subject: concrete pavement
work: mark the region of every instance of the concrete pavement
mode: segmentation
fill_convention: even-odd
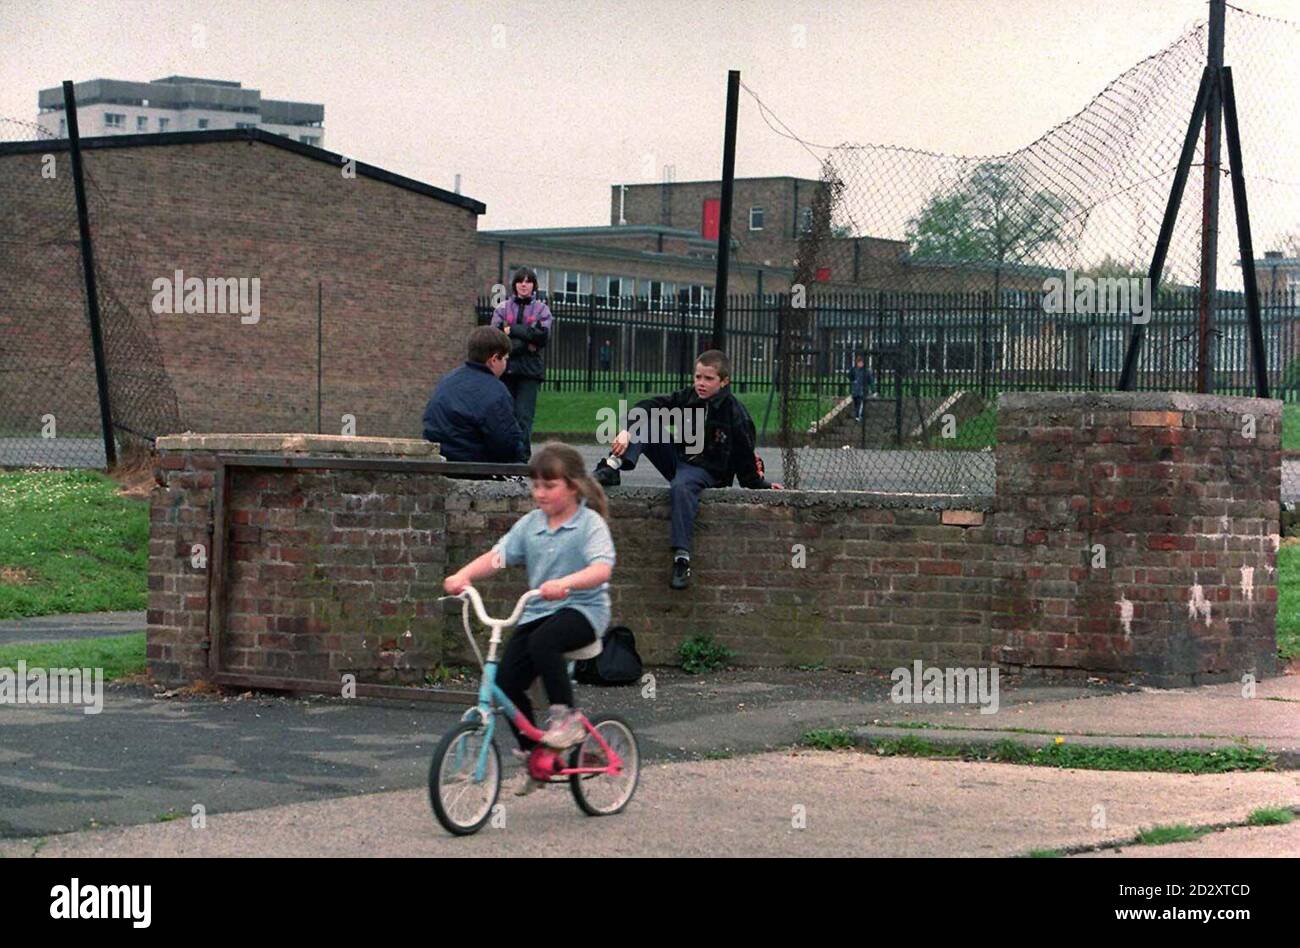
[[[424,789],[352,796],[207,817],[200,829],[187,814],[175,821],[34,839],[0,841],[0,856],[397,856],[624,855],[714,857],[737,856],[1015,856],[1038,850],[1126,843],[1142,828],[1160,824],[1243,821],[1258,806],[1300,805],[1300,781],[1294,773],[1260,773],[1195,777],[1161,774],[1079,771],[882,757],[856,752],[793,751],[722,760],[650,764],[644,769],[637,795],[622,815],[595,819],[582,816],[563,785],[521,798],[502,795],[496,822],[469,838],[451,838],[434,822]],[[1280,833],[1267,836],[1272,855],[1300,856],[1297,836]],[[1226,838],[1220,843],[1237,855],[1258,855]]]
[[[55,615],[8,620],[0,620],[0,645],[22,643],[40,643],[64,640],[114,636],[147,630],[146,611],[132,611]]]

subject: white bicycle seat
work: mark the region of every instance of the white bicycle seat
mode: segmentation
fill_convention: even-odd
[[[594,642],[575,650],[563,654],[567,660],[574,661],[592,659],[599,655],[603,649],[602,640],[598,635]]]

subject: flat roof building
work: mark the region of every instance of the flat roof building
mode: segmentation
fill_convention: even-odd
[[[74,84],[80,134],[86,137],[122,134],[138,134],[249,128],[257,128],[317,147],[324,147],[324,105],[262,98],[260,90],[244,88],[239,82],[182,76],[170,76],[148,82],[96,79]],[[38,124],[53,136],[61,138],[68,136],[62,87],[52,87],[38,91]]]

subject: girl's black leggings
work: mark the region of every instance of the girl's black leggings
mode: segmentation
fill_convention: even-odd
[[[526,691],[540,674],[550,703],[573,706],[574,698],[564,653],[595,642],[596,634],[591,624],[583,614],[572,608],[564,608],[551,615],[520,625],[506,646],[498,668],[497,683],[510,699],[531,722],[537,723]],[[529,750],[537,743],[527,738],[510,720],[510,725],[522,749]]]

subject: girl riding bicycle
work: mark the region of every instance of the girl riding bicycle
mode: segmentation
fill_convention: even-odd
[[[529,587],[539,589],[542,597],[529,600],[498,668],[497,684],[532,723],[535,719],[526,690],[540,674],[551,706],[542,743],[558,750],[581,742],[587,733],[574,706],[574,698],[564,653],[589,645],[608,628],[611,610],[608,582],[615,562],[615,549],[607,523],[608,507],[603,490],[586,471],[581,454],[567,445],[553,442],[543,445],[528,462],[535,510],[521,517],[493,548],[444,580],[445,591],[458,596],[465,587],[490,576],[503,567],[526,564]],[[510,722],[524,756],[537,745]],[[527,793],[541,785],[527,777],[516,793]]]

